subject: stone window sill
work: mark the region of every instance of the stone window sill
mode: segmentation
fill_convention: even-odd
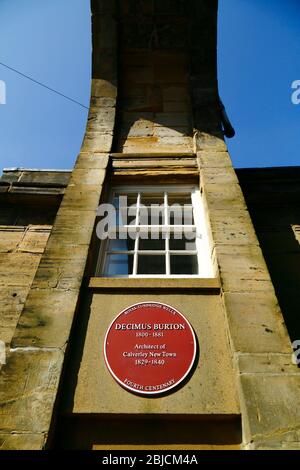
[[[220,288],[220,282],[218,278],[174,278],[134,278],[115,278],[93,277],[89,281],[89,288],[94,289],[148,289],[189,290],[206,290],[219,292]]]

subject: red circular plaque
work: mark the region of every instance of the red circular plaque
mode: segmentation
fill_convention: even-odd
[[[163,393],[175,387],[185,379],[194,364],[196,353],[196,339],[191,326],[182,314],[174,308],[158,302],[143,302],[131,306],[122,311],[113,321],[107,331],[104,343],[104,354],[106,364],[110,372],[117,382],[130,391],[144,395],[153,395]]]

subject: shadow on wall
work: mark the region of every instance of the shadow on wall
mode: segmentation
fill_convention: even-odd
[[[271,277],[284,318],[291,340],[300,339],[300,317],[299,313],[300,297],[300,200],[300,167],[288,168],[251,169],[237,170],[238,175],[250,213]]]
[[[215,19],[217,8],[213,3],[175,0],[171,2],[166,0],[144,2],[135,0],[130,2],[120,2],[118,16],[119,39],[118,74],[119,78],[117,123],[113,151],[118,152],[131,153],[172,152],[176,153],[193,151],[193,139],[194,127],[209,134],[221,136],[220,111],[217,92],[216,67],[216,23]]]

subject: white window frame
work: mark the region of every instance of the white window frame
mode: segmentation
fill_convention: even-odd
[[[193,254],[197,255],[198,265],[199,270],[198,274],[170,274],[170,252],[174,255],[174,250],[169,250],[169,241],[167,237],[166,241],[166,248],[159,253],[166,255],[166,274],[137,274],[137,269],[138,255],[145,255],[158,254],[158,250],[148,250],[142,251],[138,249],[138,236],[134,243],[134,249],[132,253],[134,257],[133,262],[133,273],[129,275],[112,275],[108,276],[102,274],[104,270],[106,261],[106,256],[110,254],[107,249],[109,241],[109,238],[101,241],[96,268],[96,277],[123,278],[214,278],[213,265],[211,257],[211,250],[205,218],[205,214],[203,202],[199,187],[192,185],[178,185],[167,185],[163,187],[160,185],[138,185],[116,186],[111,189],[109,196],[109,202],[112,202],[116,193],[123,193],[127,195],[131,193],[138,193],[137,204],[137,215],[140,205],[141,193],[164,193],[165,215],[165,223],[168,218],[166,200],[166,196],[169,192],[180,193],[190,193],[191,197],[194,216],[194,225],[184,225],[184,230],[196,231],[196,250],[176,250],[176,254],[186,255]],[[166,224],[158,226],[154,225],[138,225],[138,216],[134,227],[138,228],[137,232],[154,228],[172,231],[177,229],[181,229],[183,225],[174,225]],[[132,225],[128,226],[124,226],[125,231],[129,226],[132,231]]]

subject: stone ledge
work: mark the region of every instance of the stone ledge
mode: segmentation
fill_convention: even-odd
[[[39,450],[44,447],[47,435],[44,433],[0,433],[0,450]]]
[[[220,288],[220,282],[218,278],[205,278],[189,279],[175,278],[171,279],[157,278],[142,278],[138,279],[128,278],[111,278],[91,277],[89,284],[89,288],[98,289],[116,288],[133,289],[175,289],[173,290],[195,289],[208,290],[214,292],[219,292]]]

